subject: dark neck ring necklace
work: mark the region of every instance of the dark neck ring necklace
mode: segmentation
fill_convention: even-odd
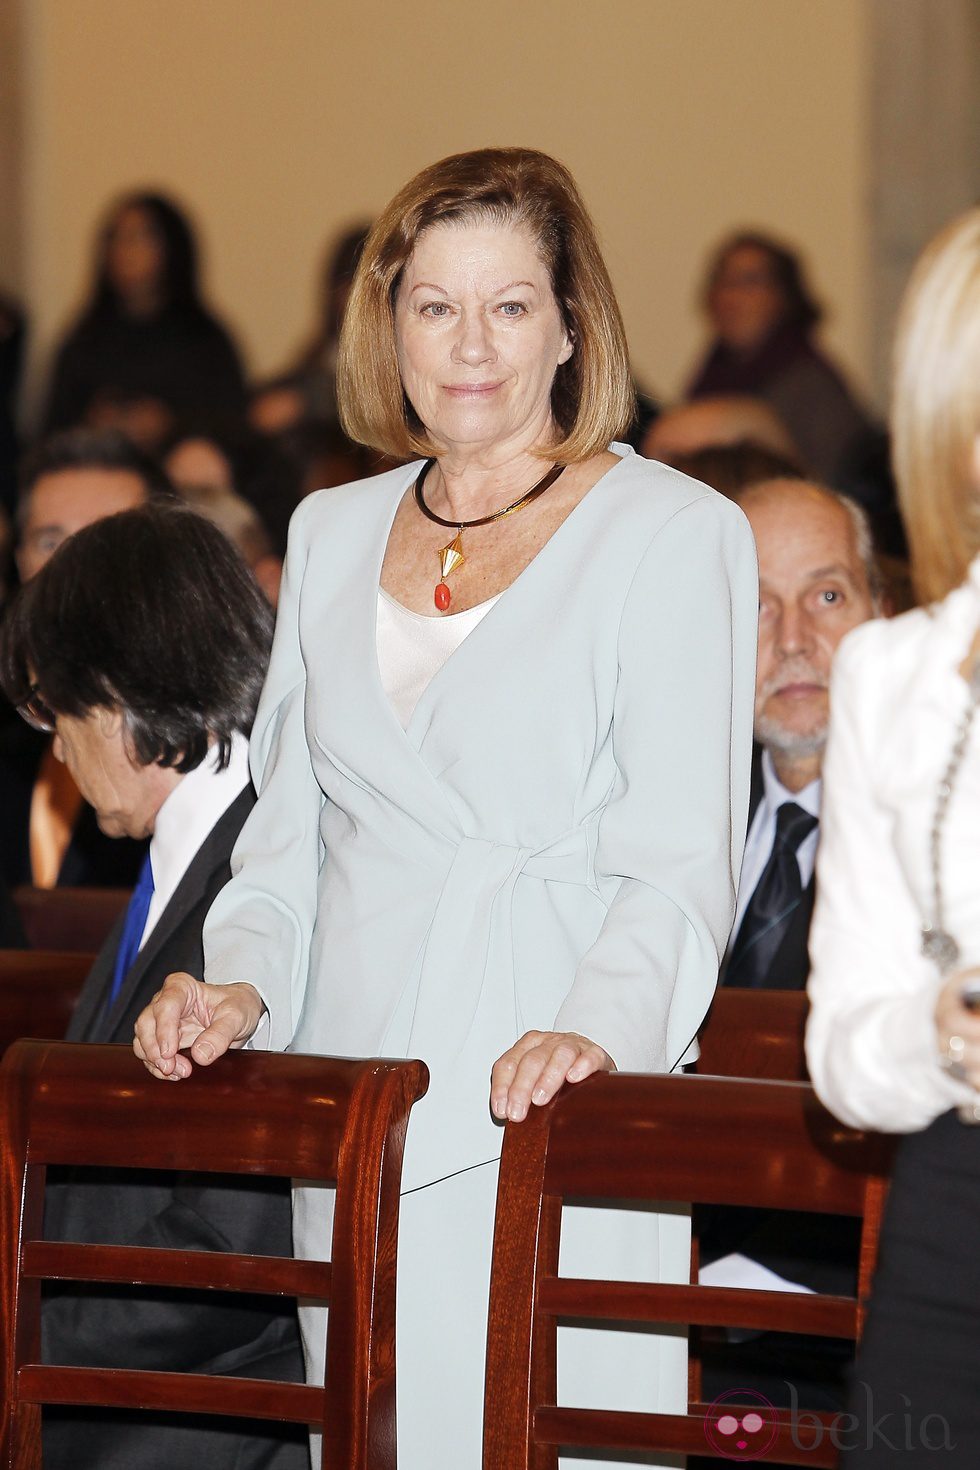
[[[423,466],[415,482],[414,495],[418,508],[427,519],[439,525],[456,531],[456,535],[450,543],[436,552],[440,565],[440,579],[434,590],[434,604],[441,613],[447,611],[451,601],[451,593],[446,579],[463,566],[466,560],[462,543],[462,531],[490,524],[503,519],[524,508],[551,487],[563,472],[565,465],[554,464],[539,481],[514,502],[498,511],[485,516],[463,521],[446,519],[438,515],[426,505],[423,492],[425,480],[436,460],[430,458]]]

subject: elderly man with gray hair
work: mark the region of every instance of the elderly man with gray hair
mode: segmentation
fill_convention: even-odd
[[[802,989],[808,976],[807,939],[813,904],[813,873],[818,834],[822,761],[828,731],[830,669],[834,653],[845,632],[881,612],[879,581],[867,516],[855,502],[820,485],[794,480],[771,480],[751,487],[736,497],[755,534],[760,566],[760,613],[755,715],[756,743],[748,831],[733,931],[721,973],[721,984],[755,988]]]

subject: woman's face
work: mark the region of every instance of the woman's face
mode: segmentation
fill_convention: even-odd
[[[555,372],[572,355],[573,343],[564,326],[547,269],[529,232],[520,226],[481,222],[440,224],[422,233],[404,270],[395,302],[396,345],[401,379],[409,399],[432,440],[443,451],[491,452],[494,458],[533,447],[554,438],[550,392]]]
[[[107,274],[112,285],[123,297],[157,290],[161,284],[165,265],[163,242],[149,212],[136,205],[122,209],[111,228],[108,239],[106,261]]]
[[[783,317],[786,307],[783,292],[776,280],[769,253],[755,245],[733,247],[723,258],[709,293],[709,311],[717,336],[732,350],[748,352],[761,345]]]

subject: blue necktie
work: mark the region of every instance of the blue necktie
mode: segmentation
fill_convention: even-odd
[[[722,984],[751,988],[764,988],[778,985],[780,979],[771,968],[794,913],[803,898],[797,850],[817,825],[817,819],[793,802],[786,802],[778,807],[774,845],[770,857],[747,907],[721,979]]]
[[[126,912],[123,930],[115,961],[112,985],[107,1008],[111,1008],[119,994],[124,980],[137,955],[154,891],[154,882],[149,852],[148,851],[142,865]]]

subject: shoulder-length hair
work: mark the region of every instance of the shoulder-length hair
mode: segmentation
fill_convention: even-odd
[[[949,224],[926,248],[915,267],[901,304],[895,345],[892,408],[893,455],[900,503],[908,538],[914,589],[924,603],[939,600],[961,583],[980,548],[980,498],[975,457],[980,427],[980,207],[975,207]]]
[[[122,215],[131,210],[139,210],[147,216],[161,243],[163,258],[162,299],[166,308],[190,316],[206,315],[200,291],[197,241],[189,218],[173,199],[161,193],[133,191],[116,200],[106,217],[99,233],[96,249],[94,284],[88,304],[83,312],[83,319],[100,319],[114,313],[117,308],[117,295],[108,271],[108,254],[112,235]]]
[[[220,767],[229,763],[233,733],[249,734],[263,681],[272,637],[272,613],[240,555],[217,527],[186,506],[160,500],[98,520],[67,539],[42,569],[17,593],[0,630],[0,684],[11,703],[22,703],[35,689],[56,714],[82,718],[98,707],[120,712],[133,758],[138,765],[158,764],[185,773],[199,765],[214,745]]]
[[[592,222],[569,170],[543,152],[521,148],[491,148],[453,155],[423,170],[397,193],[370,231],[354,281],[341,338],[338,368],[338,400],[342,423],[349,436],[398,459],[435,452],[403,389],[397,366],[394,302],[403,271],[424,231],[437,224],[486,220],[529,230],[547,268],[564,325],[575,343],[571,358],[557,369],[552,388],[552,413],[561,438],[540,451],[560,463],[580,462],[605,449],[631,420],[635,405],[624,326]]]
[[[762,231],[744,230],[729,236],[717,248],[709,266],[703,295],[705,304],[710,305],[711,296],[729,256],[738,250],[748,248],[764,253],[767,258],[772,281],[783,297],[784,311],[782,322],[806,332],[816,326],[823,317],[823,311],[806,278],[801,258],[794,250]]]

